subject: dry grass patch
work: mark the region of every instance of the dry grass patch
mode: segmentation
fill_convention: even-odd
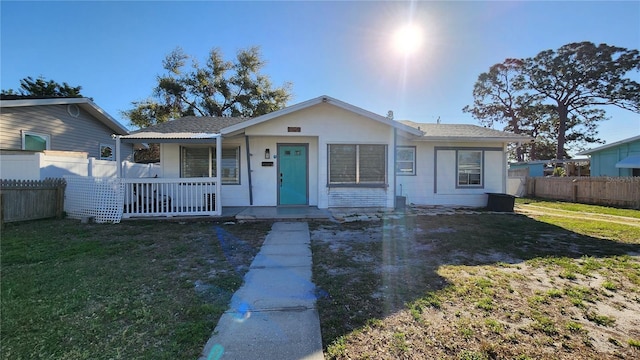
[[[406,217],[378,222],[323,225],[313,227],[314,280],[323,295],[318,301],[326,358],[331,359],[408,359],[441,358],[452,359],[631,358],[640,356],[637,344],[640,338],[640,241],[632,230],[617,241],[568,230],[563,222],[561,226],[517,215],[482,214],[472,215]]]

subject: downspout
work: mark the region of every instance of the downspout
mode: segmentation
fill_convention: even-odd
[[[503,156],[502,177],[502,193],[506,195],[507,189],[507,183],[508,179],[507,172],[507,163],[508,159],[507,158],[507,154],[508,148],[507,143],[503,143]],[[484,158],[483,161],[484,163]]]
[[[253,200],[252,181],[251,158],[250,148],[249,141],[249,136],[245,136],[246,149],[247,167],[248,177],[249,197],[249,201],[251,207],[253,204]]]
[[[397,153],[396,155],[397,149],[397,128],[393,127],[393,152],[392,169],[394,184],[393,199],[394,209],[396,209],[398,204],[397,203],[398,199],[397,198],[398,194],[397,193],[397,180],[396,163]]]

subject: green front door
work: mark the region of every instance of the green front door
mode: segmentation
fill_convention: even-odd
[[[278,145],[278,187],[279,205],[304,205],[308,204],[307,145]]]

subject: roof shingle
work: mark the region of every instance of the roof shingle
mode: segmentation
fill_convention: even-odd
[[[420,130],[424,133],[423,137],[425,140],[432,139],[457,138],[459,139],[463,138],[476,139],[480,138],[499,139],[515,139],[522,138],[523,141],[532,139],[526,135],[512,133],[470,124],[445,124],[419,123],[403,120],[402,123]]]
[[[242,117],[213,117],[207,116],[203,117],[197,116],[188,116],[158,124],[157,124],[131,133],[134,135],[136,134],[140,135],[146,133],[175,134],[173,133],[211,134],[220,133],[221,129],[246,121],[250,120],[250,118]]]

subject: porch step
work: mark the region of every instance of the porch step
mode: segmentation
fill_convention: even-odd
[[[331,213],[325,209],[319,209],[315,207],[305,207],[248,207],[239,212],[235,217],[238,220],[264,220],[268,219],[275,220],[284,220],[288,219],[305,220],[311,219],[326,220],[332,219]]]

